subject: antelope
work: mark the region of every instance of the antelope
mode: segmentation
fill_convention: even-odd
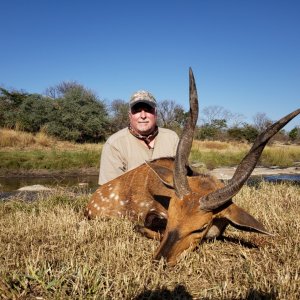
[[[183,251],[194,248],[204,239],[213,239],[221,236],[229,224],[241,230],[266,234],[270,234],[261,223],[243,209],[233,203],[232,199],[240,190],[251,174],[264,148],[269,140],[273,136],[292,119],[300,113],[300,109],[294,111],[273,124],[258,136],[249,152],[240,163],[233,176],[226,185],[215,177],[205,174],[197,173],[188,166],[188,159],[192,144],[194,132],[198,116],[198,99],[195,81],[191,67],[189,73],[189,98],[190,108],[189,115],[179,142],[175,158],[162,158],[152,161],[146,162],[142,165],[108,182],[97,189],[92,196],[86,208],[85,213],[88,218],[94,218],[98,216],[106,216],[129,217],[133,222],[140,221],[134,228],[146,237],[160,240],[160,244],[154,255],[155,261],[165,257],[168,264],[175,265]]]

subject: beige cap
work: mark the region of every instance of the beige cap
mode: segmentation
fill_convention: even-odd
[[[131,96],[129,104],[131,109],[135,104],[140,103],[145,103],[149,105],[154,108],[157,106],[156,100],[153,95],[149,92],[142,90],[136,92]]]

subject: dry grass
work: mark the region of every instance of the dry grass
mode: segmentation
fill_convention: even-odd
[[[35,143],[34,136],[31,134],[24,132],[20,132],[8,129],[0,129],[0,147],[26,147]]]
[[[9,151],[22,150],[22,151],[45,150],[53,150],[53,149],[62,151],[66,150],[79,151],[100,151],[102,147],[102,144],[79,144],[66,141],[60,141],[55,138],[48,135],[43,132],[40,132],[35,135],[30,133],[8,129],[0,128],[0,147],[2,150]]]
[[[261,159],[261,163],[266,166],[270,166],[274,165],[282,167],[284,167],[287,165],[292,165],[294,161],[295,162],[300,162],[300,146],[298,145],[272,145],[271,147],[267,146],[262,155]]]
[[[200,151],[212,151],[212,150],[224,152],[230,151],[231,152],[235,152],[243,150],[249,150],[250,148],[249,144],[240,142],[233,142],[211,141],[204,141],[194,140],[193,145],[193,149]]]
[[[93,174],[98,175],[99,161],[103,144],[78,144],[64,141],[60,141],[48,136],[42,132],[34,135],[18,131],[4,129],[0,129],[0,176],[19,175],[34,174],[47,176],[61,173],[70,174],[74,173]],[[238,165],[249,150],[251,145],[244,143],[212,141],[200,141],[194,140],[189,162],[199,171],[205,171],[223,167],[234,167]],[[300,161],[300,145],[285,145],[276,144],[266,147],[257,165],[268,167],[271,166],[290,167],[298,165]]]
[[[203,162],[207,169],[213,169],[217,167],[230,167],[237,166],[250,149],[252,145],[251,144],[234,142],[204,141],[194,141],[190,157],[192,162]],[[300,162],[300,145],[292,145],[274,144],[272,145],[266,146],[258,163],[258,165],[267,167],[271,166],[290,167],[296,162]]]
[[[47,135],[43,132],[40,132],[35,135],[29,133],[7,129],[0,129],[0,176],[7,176],[10,174],[20,174],[29,173],[44,174],[48,175],[52,172],[88,172],[97,172],[102,147],[102,143],[96,144],[78,144],[66,141],[60,141]]]
[[[61,190],[39,197],[38,201],[28,203],[18,199],[0,204],[0,299],[7,299],[233,299],[299,299],[300,293],[299,260],[300,228],[299,187],[288,185],[273,185],[264,183],[258,188],[245,186],[236,197],[235,202],[250,212],[263,223],[275,236],[270,237],[252,233],[245,233],[229,228],[223,241],[216,241],[202,244],[197,251],[183,254],[181,261],[173,268],[164,266],[163,261],[155,265],[150,259],[158,243],[144,238],[132,230],[133,224],[126,220],[115,219],[86,221],[81,213],[90,194],[75,194]]]

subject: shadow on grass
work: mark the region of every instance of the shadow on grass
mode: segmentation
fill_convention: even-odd
[[[218,241],[227,242],[240,245],[243,247],[250,249],[258,249],[259,247],[254,243],[245,241],[239,238],[230,237],[224,236],[222,236],[217,238]]]
[[[276,292],[272,292],[268,293],[260,291],[254,290],[255,289],[250,289],[246,298],[244,299],[247,300],[273,300],[278,299]]]
[[[186,288],[182,285],[177,285],[173,291],[171,291],[165,288],[152,291],[147,289],[133,299],[134,300],[171,300],[175,299],[179,300],[183,300],[202,299],[202,300],[215,299],[215,298],[195,298],[189,293],[187,292]],[[216,299],[223,300],[221,299],[232,300],[274,300],[278,298],[275,292],[268,293],[251,289],[250,289],[247,294],[246,298],[233,298],[221,297]]]
[[[153,290],[155,291],[147,290],[143,291],[143,292],[134,298],[132,299],[135,300],[171,300],[175,299],[186,300],[191,300],[193,299],[192,295],[189,294],[186,289],[183,285],[177,285],[173,291],[171,291],[165,288],[161,289]]]
[[[215,239],[205,240],[204,244],[205,243],[214,243],[215,240],[234,244],[239,245],[246,248],[251,249],[259,249],[259,246],[258,246],[254,243],[242,240],[243,239],[226,236],[222,236]],[[201,244],[200,244],[192,251],[199,251]]]

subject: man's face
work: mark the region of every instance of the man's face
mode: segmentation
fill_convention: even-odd
[[[129,117],[131,126],[136,132],[142,135],[149,135],[154,130],[156,126],[156,122],[157,118],[156,109],[152,107],[145,103],[138,103],[132,107],[129,113]]]

